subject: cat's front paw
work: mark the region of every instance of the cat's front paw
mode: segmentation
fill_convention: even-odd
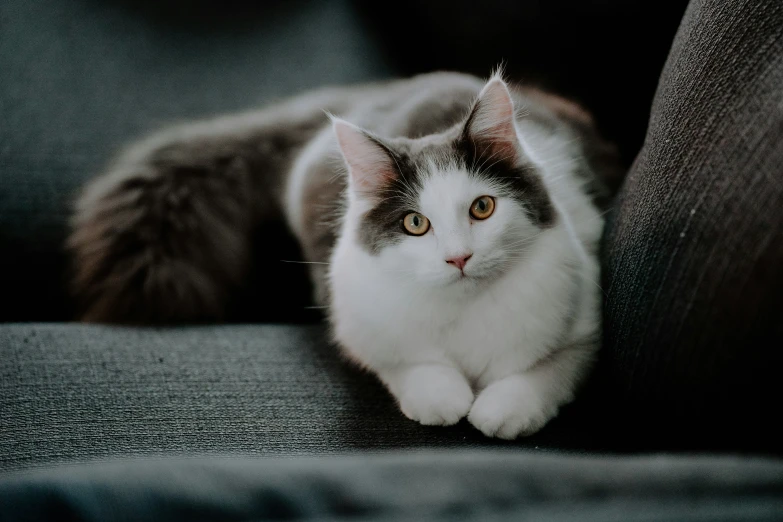
[[[469,422],[487,436],[510,440],[514,439],[520,436],[529,436],[540,430],[550,420],[556,415],[558,410],[557,405],[549,405],[539,391],[523,375],[516,375],[492,383],[479,394],[468,415]]]
[[[424,425],[454,425],[469,413],[474,397],[473,393],[468,383],[462,375],[454,369],[449,367],[432,365],[415,367],[406,371],[398,390],[398,398],[401,411],[407,417]]]

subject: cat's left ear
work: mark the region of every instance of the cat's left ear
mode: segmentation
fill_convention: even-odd
[[[349,171],[351,180],[350,187],[362,195],[371,196],[397,176],[394,160],[391,156],[390,151],[376,138],[352,124],[338,118],[332,117],[333,128],[341,151]]]
[[[514,121],[515,117],[515,110],[512,98],[508,87],[501,77],[496,75],[485,85],[476,100],[463,130],[463,138],[472,144],[480,157],[491,157],[516,163],[522,156],[522,148],[517,135]]]

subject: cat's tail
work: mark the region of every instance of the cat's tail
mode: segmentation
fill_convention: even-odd
[[[240,281],[249,258],[248,231],[254,220],[250,195],[253,191],[247,165],[238,157],[205,158],[197,147],[187,146],[183,143],[155,147],[142,153],[137,151],[119,162],[112,171],[89,185],[79,200],[68,243],[73,262],[72,289],[80,307],[82,320],[92,322],[150,323],[194,321],[216,319],[221,316],[228,294]]]
[[[72,261],[71,287],[79,307],[79,319],[89,322],[141,323],[195,322],[222,319],[231,294],[242,284],[250,263],[252,230],[271,213],[279,214],[285,174],[292,156],[328,121],[320,108],[340,107],[315,99],[300,101],[291,107],[192,125],[159,134],[130,149],[108,172],[88,185],[78,200],[67,245]]]

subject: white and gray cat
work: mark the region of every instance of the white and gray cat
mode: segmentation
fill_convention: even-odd
[[[265,220],[283,213],[310,264],[317,302],[327,306],[335,340],[351,360],[375,373],[391,392],[407,417],[426,425],[451,425],[465,417],[486,435],[510,439],[538,431],[570,400],[590,369],[601,336],[598,249],[603,223],[601,208],[609,194],[599,178],[616,174],[613,151],[598,138],[587,115],[571,102],[537,91],[509,85],[497,74],[487,82],[462,74],[436,73],[405,80],[359,87],[323,90],[259,111],[172,129],[134,146],[106,174],[92,182],[79,200],[69,244],[75,267],[73,286],[88,322],[168,322],[219,319],[234,289],[240,286],[249,268],[252,231]]]

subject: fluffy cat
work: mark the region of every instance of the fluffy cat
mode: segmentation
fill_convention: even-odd
[[[251,266],[251,232],[271,216],[283,213],[310,264],[316,302],[328,307],[335,341],[353,361],[375,373],[391,392],[407,417],[426,425],[450,425],[465,417],[486,435],[510,439],[538,431],[570,400],[589,370],[600,340],[600,291],[597,252],[603,224],[601,209],[610,195],[600,175],[609,180],[617,171],[612,150],[597,137],[587,116],[573,104],[541,92],[508,85],[498,74],[485,83],[468,75],[437,73],[406,80],[351,88],[322,90],[264,110],[173,129],[134,146],[81,196],[68,245],[75,260],[74,291],[84,307],[84,321],[166,322],[220,319],[233,292],[241,286]]]

